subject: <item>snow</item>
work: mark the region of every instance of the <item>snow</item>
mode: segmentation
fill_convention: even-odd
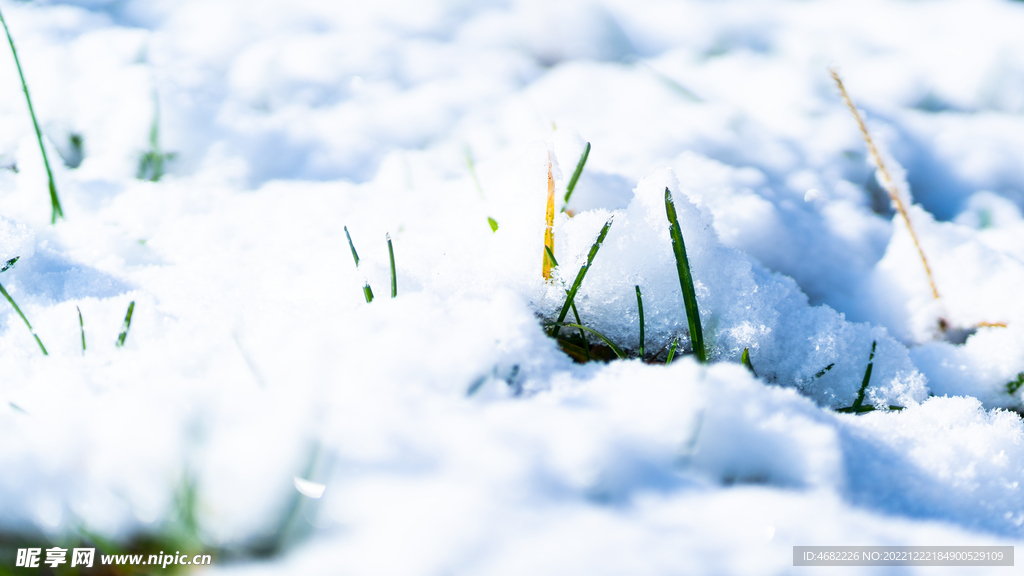
[[[46,174],[12,57],[0,58],[0,260],[20,259],[0,279],[50,353],[45,356],[11,305],[0,301],[0,542],[41,546],[87,532],[128,545],[143,535],[169,539],[182,526],[182,491],[192,485],[199,543],[216,554],[213,573],[490,574],[787,574],[794,545],[1015,545],[1024,539],[1023,387],[1011,386],[1024,371],[1024,167],[1022,2],[838,2],[537,0],[351,3],[214,0],[0,1],[27,78],[66,217],[51,227]],[[643,290],[646,358],[577,364],[546,334],[601,228],[613,224],[575,298],[581,321],[635,356],[640,344],[635,285]],[[665,209],[666,188],[674,199],[693,275],[710,365],[694,361]],[[935,299],[906,220],[890,206],[857,126],[828,74],[836,66],[897,184],[941,298]],[[541,278],[548,166],[556,180],[555,267],[550,284]],[[153,125],[169,171],[156,183],[136,178]],[[563,204],[567,184],[588,141],[593,147],[572,199]],[[393,239],[398,295],[392,300],[387,238]],[[115,346],[130,301],[136,303],[124,347]],[[676,337],[683,352],[667,367],[664,352]],[[867,414],[841,413],[863,393]],[[747,348],[756,377],[738,362]],[[361,259],[352,261],[345,226]]]

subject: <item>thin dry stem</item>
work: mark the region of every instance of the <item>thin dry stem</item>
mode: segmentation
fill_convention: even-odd
[[[546,225],[544,237],[544,246],[554,252],[553,232],[555,197],[555,185],[552,172],[553,168],[552,163],[549,159],[548,174],[548,189],[546,215]],[[552,264],[545,249],[543,257],[542,275],[546,282],[551,279],[551,272]]]
[[[848,94],[836,70],[832,68],[830,72],[840,91],[843,99],[858,123],[859,128],[868,148],[870,154],[881,176],[882,184],[896,208],[904,220],[925,269],[934,299],[940,299],[929,264],[913,227],[908,213],[898,189],[892,179],[875,145],[863,120]]]
[[[984,327],[996,327],[1007,328],[1007,322],[981,322],[975,326],[979,328]]]

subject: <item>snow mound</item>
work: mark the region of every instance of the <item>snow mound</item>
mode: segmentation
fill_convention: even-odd
[[[713,361],[736,361],[748,346],[756,372],[767,381],[795,387],[821,404],[837,408],[852,405],[861,386],[873,342],[878,342],[869,391],[871,402],[879,406],[915,404],[927,396],[926,380],[912,364],[908,351],[882,328],[850,322],[827,306],[812,306],[793,280],[770,272],[741,252],[719,243],[709,211],[699,209],[681,193],[674,173],[667,168],[641,180],[628,207],[623,212],[591,211],[560,219],[556,226],[557,282],[546,289],[537,306],[545,317],[555,317],[601,226],[611,217],[613,224],[575,300],[583,323],[601,332],[623,347],[639,350],[639,318],[634,286],[641,286],[645,313],[646,351],[665,351],[673,339],[687,336],[686,318],[665,208],[665,187],[673,191],[695,284],[706,346]]]

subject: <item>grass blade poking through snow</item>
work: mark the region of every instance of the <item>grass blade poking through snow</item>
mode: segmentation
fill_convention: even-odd
[[[846,412],[859,413],[869,411],[874,409],[874,407],[864,408],[863,403],[867,387],[869,385],[873,367],[873,359],[876,349],[877,341],[873,341],[868,364],[864,375],[863,380],[856,399],[851,407],[838,409],[841,412]]]
[[[587,361],[590,361],[590,357],[589,346],[584,331],[580,328],[580,336],[582,340],[585,356]],[[571,303],[571,309],[577,324],[583,325],[576,307],[574,303]],[[554,267],[558,267],[558,263],[553,253],[550,248],[545,247],[546,252]],[[568,295],[568,290],[565,291]]]
[[[564,199],[564,205],[561,211],[565,212],[572,194],[587,161],[591,148],[591,144],[588,142],[572,176],[567,186],[567,190]]]
[[[78,313],[78,317],[80,325],[81,342],[82,346],[82,352],[84,356],[86,349],[86,340],[84,330],[84,324],[82,315],[79,306],[75,306]]]
[[[359,263],[359,258],[348,230],[345,225],[344,230],[353,258],[355,262],[355,265],[358,269]]]
[[[160,111],[158,94],[154,90],[153,97],[153,118],[149,136],[150,150],[141,156],[137,173],[137,179],[158,182],[165,173],[165,164],[176,157],[176,153],[163,153],[160,142]]]
[[[742,365],[748,369],[754,376],[756,379],[757,375],[752,365],[749,354],[749,347],[745,347],[743,352],[741,356],[741,361]]]
[[[837,409],[836,412],[859,414],[874,411],[875,407],[871,405],[863,406],[866,391],[869,385],[873,367],[873,359],[876,351],[877,341],[873,341],[868,363],[859,392],[852,406]],[[895,411],[903,410],[903,407],[890,405],[889,409]]]
[[[397,283],[395,261],[392,243],[389,233],[386,235],[388,247],[390,263],[391,283],[391,297],[394,298],[397,296]]]
[[[346,225],[344,229],[357,271],[359,267],[359,258]],[[368,303],[372,302],[373,294],[369,284],[365,280],[363,290],[366,301]]]
[[[2,285],[0,283],[0,294],[2,294],[12,306],[16,312],[21,318],[30,331],[44,355],[49,355],[45,347],[27,319],[13,299]],[[7,261],[7,262],[0,272],[3,272],[9,269],[15,264],[19,257],[17,257]]]
[[[678,342],[678,339],[673,339],[672,343],[669,349],[666,360],[666,365],[670,364],[674,357]]]
[[[123,347],[130,327],[135,302],[131,301],[127,310],[126,316],[119,334],[116,345],[118,348]]]
[[[639,285],[635,285],[635,290],[637,299],[639,318],[639,357],[642,361],[644,355],[645,341],[645,323],[642,299],[641,291]]]
[[[569,291],[565,302],[560,312],[552,335],[557,338],[558,331],[566,316],[570,308],[574,303],[574,299],[587,272],[592,265],[595,258],[612,224],[612,219],[609,219],[602,228],[595,242],[590,249],[586,263],[581,268]]]
[[[43,143],[41,131],[34,110],[25,78],[20,63],[13,40],[2,13],[0,13],[0,22],[3,26],[8,39],[19,75],[34,128],[48,178],[49,192],[52,208],[51,224],[55,224],[57,217],[63,218],[64,217],[58,197],[54,179],[46,151]]]
[[[694,354],[701,363],[705,363],[707,359],[693,281],[680,226],[678,222],[675,206],[669,188],[665,188],[665,200],[667,216],[670,224],[670,232],[684,303]]]

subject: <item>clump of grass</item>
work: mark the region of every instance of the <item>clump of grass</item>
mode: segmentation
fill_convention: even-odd
[[[391,297],[394,298],[397,296],[397,282],[394,252],[389,232],[386,236],[389,254],[391,279]]]
[[[642,361],[645,350],[645,322],[641,290],[639,285],[635,285],[635,289],[637,300],[639,320],[639,346],[638,355]]]
[[[116,347],[120,348],[123,347],[130,327],[134,308],[135,302],[131,301],[128,307],[122,327],[117,339]]]
[[[574,301],[578,290],[609,230],[613,220],[609,219],[603,227],[589,253],[587,261],[580,270],[570,289],[566,291],[567,296],[551,334],[559,343],[565,351],[575,358],[580,359],[577,351],[571,349],[570,342],[558,338],[559,329],[564,326],[576,328],[580,331],[580,338],[586,347],[586,332],[593,334],[603,341],[616,356],[621,359],[627,358],[627,354],[606,336],[595,329],[582,325]],[[695,342],[694,350],[701,362],[706,362],[706,354],[696,306],[695,294],[679,226],[670,192],[666,187],[666,205],[681,281],[691,333],[691,340]],[[638,306],[640,337],[637,356],[643,361],[646,351],[645,324],[642,292],[638,284],[634,288]],[[665,363],[672,363],[680,339],[673,338]],[[568,323],[564,321],[569,309],[573,310],[577,323]],[[547,245],[545,249],[548,260],[557,266],[553,252]],[[587,362],[591,359],[587,350]],[[660,356],[661,350],[655,356]]]
[[[146,180],[157,183],[165,173],[165,163],[176,157],[176,153],[164,153],[161,148],[159,123],[160,117],[159,98],[155,91],[153,96],[154,106],[154,112],[149,137],[150,150],[141,156],[136,177],[141,180]]]
[[[86,349],[86,339],[84,331],[84,323],[82,315],[80,309],[76,304],[76,309],[78,313],[78,317],[80,326],[80,330],[82,350],[84,356]]]
[[[699,313],[691,271],[680,226],[678,222],[675,206],[670,190],[666,186],[665,191],[665,201],[667,217],[670,225],[670,232],[684,303],[694,354],[701,363],[706,363],[707,359]]]
[[[357,270],[358,270],[360,260],[346,225],[344,230]],[[373,301],[373,293],[369,283],[364,281],[364,285],[363,290],[365,299],[368,304]]]
[[[750,358],[749,351],[749,347],[745,347],[743,352],[741,356],[741,364],[749,370],[753,374],[755,378],[758,377],[756,372],[753,367]]]
[[[567,207],[576,185],[581,175],[590,153],[591,149],[591,143],[587,142],[584,150],[580,158],[573,174],[568,184],[566,193],[564,197],[564,205],[561,211],[566,212]]]
[[[548,186],[544,239],[545,252],[543,256],[542,275],[545,281],[550,281],[551,275],[552,261],[548,256],[548,252],[553,253],[554,245],[553,235],[554,209],[555,202],[554,195],[555,189],[554,180],[552,172],[553,168],[553,163],[549,156],[547,180]]]
[[[29,330],[44,355],[48,355],[48,352],[28,320],[19,307],[1,283],[0,286],[0,292],[12,306],[23,321]],[[7,261],[0,271],[0,273],[4,272],[13,267],[20,257],[16,257]]]
[[[574,299],[587,272],[590,268],[612,224],[613,220],[611,217],[603,226],[596,240],[589,251],[587,261],[580,269],[569,291],[565,302],[559,314],[552,336],[557,338],[560,326],[562,325],[569,310],[574,305]]]
[[[60,204],[53,175],[45,148],[43,144],[42,133],[37,119],[34,110],[27,85],[16,49],[10,32],[1,11],[0,14],[0,22],[3,26],[9,42],[25,96],[28,107],[48,178],[49,192],[52,207],[51,224],[55,224],[57,217],[64,218],[63,212]]]

